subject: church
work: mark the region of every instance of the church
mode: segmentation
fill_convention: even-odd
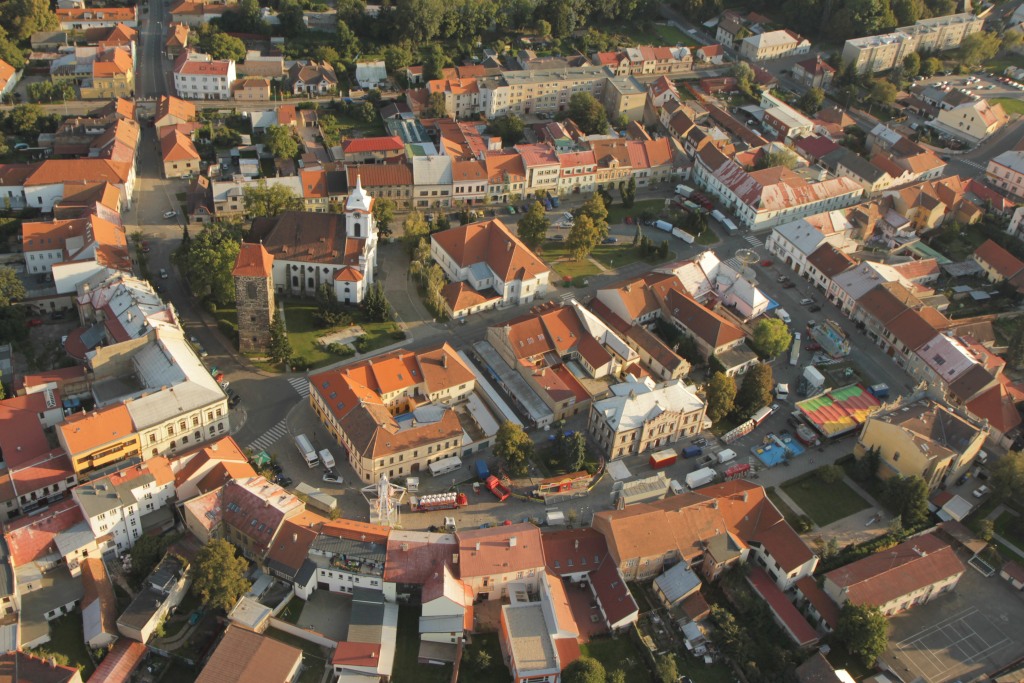
[[[339,302],[357,304],[363,301],[376,276],[378,238],[373,209],[374,199],[366,193],[358,176],[356,186],[346,200],[344,212],[340,214],[288,211],[273,217],[255,219],[242,245],[233,272],[235,284],[240,350],[244,352],[265,351],[269,341],[269,326],[274,314],[276,296],[313,297],[325,283]]]

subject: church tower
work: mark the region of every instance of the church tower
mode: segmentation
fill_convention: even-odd
[[[345,206],[345,218],[346,238],[351,239],[361,239],[365,241],[360,253],[359,266],[365,281],[362,287],[362,293],[357,299],[361,301],[367,287],[374,282],[377,263],[377,252],[378,232],[373,212],[374,198],[365,192],[361,183],[361,175],[357,175],[356,185],[347,199]]]
[[[232,272],[235,286],[239,344],[239,351],[243,353],[267,353],[270,345],[270,328],[275,312],[273,276],[273,257],[261,244],[243,243]]]

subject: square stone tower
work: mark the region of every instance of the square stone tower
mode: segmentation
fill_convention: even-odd
[[[264,353],[268,351],[270,343],[270,329],[275,311],[275,305],[272,267],[274,259],[261,244],[243,243],[232,272],[235,285],[239,343],[239,351],[245,353]]]

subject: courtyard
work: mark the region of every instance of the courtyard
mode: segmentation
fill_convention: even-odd
[[[822,527],[871,507],[870,503],[841,479],[832,483],[826,483],[816,475],[812,475],[788,482],[782,485],[782,490],[817,526]]]

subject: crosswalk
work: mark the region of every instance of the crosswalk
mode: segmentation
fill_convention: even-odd
[[[288,434],[286,419],[282,420],[248,445],[253,451],[258,452],[269,448]]]
[[[754,247],[760,247],[764,246],[764,242],[758,238],[752,235],[747,234],[742,238]]]
[[[956,159],[956,160],[971,167],[975,168],[982,171],[987,171],[986,167],[976,162],[967,159],[961,158]]]
[[[307,377],[292,377],[287,380],[288,382],[303,399],[309,396],[309,382]]]
[[[744,269],[744,265],[737,257],[732,257],[722,262],[726,265],[730,267],[734,270],[741,273]]]

